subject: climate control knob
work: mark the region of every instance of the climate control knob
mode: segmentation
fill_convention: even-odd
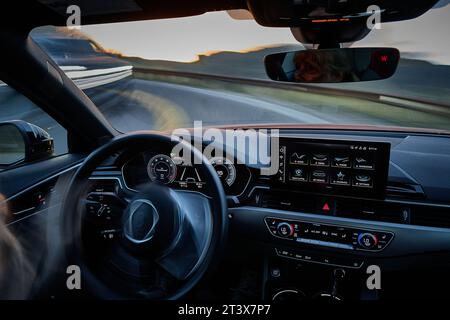
[[[286,222],[281,222],[283,223],[278,224],[277,229],[277,234],[281,237],[289,237],[293,235],[294,230],[291,224],[290,224]]]
[[[367,249],[371,249],[377,245],[378,241],[377,237],[374,234],[370,233],[360,233],[358,237],[358,243],[362,248]]]

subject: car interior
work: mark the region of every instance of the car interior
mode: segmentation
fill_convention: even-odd
[[[450,107],[448,98],[450,74],[445,63],[427,63],[410,54],[411,49],[391,31],[404,22],[423,27],[426,16],[443,11],[450,22],[448,1],[428,0],[393,1],[377,0],[190,0],[157,0],[77,1],[36,0],[7,2],[1,11],[0,56],[0,299],[93,299],[223,301],[300,302],[384,301],[403,299],[450,299]],[[243,27],[250,23],[272,38],[271,32],[286,32],[294,43],[289,47],[266,47],[263,56],[247,51],[202,54],[197,60],[172,65],[155,57],[148,70],[144,60],[104,51],[98,43],[78,34],[93,34],[104,27],[103,38],[131,42],[129,31],[135,26],[136,37],[146,37],[145,22],[157,29],[161,39],[148,38],[145,44],[156,57],[157,43],[165,40],[164,28],[176,23],[173,46],[181,49],[202,39],[179,26],[209,17],[226,16],[228,23],[240,26],[239,32],[216,34],[213,19],[207,21],[214,39],[229,38],[237,43],[250,30]],[[52,28],[67,28],[78,7],[81,29],[53,33]],[[398,48],[390,42],[359,45],[377,33],[399,42]],[[247,59],[233,66],[233,59]],[[221,74],[207,71],[216,66]],[[249,76],[234,76],[235,71]]]

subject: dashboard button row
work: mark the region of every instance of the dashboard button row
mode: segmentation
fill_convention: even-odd
[[[346,186],[373,188],[373,175],[365,173],[361,173],[353,174],[347,170],[337,169],[339,170],[316,169],[312,169],[301,167],[293,167],[289,169],[289,180],[295,182],[308,182],[325,184],[329,183],[333,185]]]
[[[393,237],[392,233],[388,232],[348,228],[339,226],[298,221],[291,221],[268,217],[264,220],[272,236],[293,241],[300,244],[314,245],[340,249],[351,250],[380,251],[387,247]]]
[[[294,250],[288,249],[275,248],[275,252],[279,257],[288,258],[301,261],[328,265],[356,269],[361,268],[365,261],[358,259],[342,258],[332,257],[324,255],[316,254],[306,254]]]
[[[328,167],[330,166],[336,168],[351,168],[369,170],[375,170],[374,161],[371,157],[363,155],[357,156],[352,161],[349,155],[334,156],[330,157],[329,155],[320,153],[313,153],[311,154],[295,152],[290,155],[289,160],[289,164],[293,165],[297,165],[304,166],[309,165],[319,167]]]

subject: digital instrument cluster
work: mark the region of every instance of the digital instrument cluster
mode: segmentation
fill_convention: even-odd
[[[330,140],[308,140],[284,138],[280,141],[279,158],[279,170],[276,176],[276,184],[280,186],[294,186],[297,190],[301,191],[338,194],[352,196],[360,196],[376,198],[384,198],[388,172],[390,144],[379,142],[365,142]]]
[[[202,170],[200,166],[185,164],[182,158],[172,157],[166,154],[143,153],[143,154],[125,163],[122,170],[126,185],[131,189],[135,189],[149,182],[156,182],[180,189],[200,191],[207,189]],[[209,159],[222,183],[226,193],[230,195],[238,195],[244,190],[251,177],[251,173],[249,169],[243,165],[237,165],[231,160],[225,157],[219,156]]]

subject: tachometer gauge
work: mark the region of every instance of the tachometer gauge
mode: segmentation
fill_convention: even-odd
[[[149,160],[147,167],[147,171],[151,181],[158,181],[165,184],[168,184],[173,182],[176,176],[177,170],[176,164],[174,162],[169,156],[165,155],[157,155]]]
[[[209,160],[216,171],[221,181],[228,186],[232,186],[235,181],[236,177],[236,169],[232,162],[229,160],[225,158],[221,157],[216,157]]]

